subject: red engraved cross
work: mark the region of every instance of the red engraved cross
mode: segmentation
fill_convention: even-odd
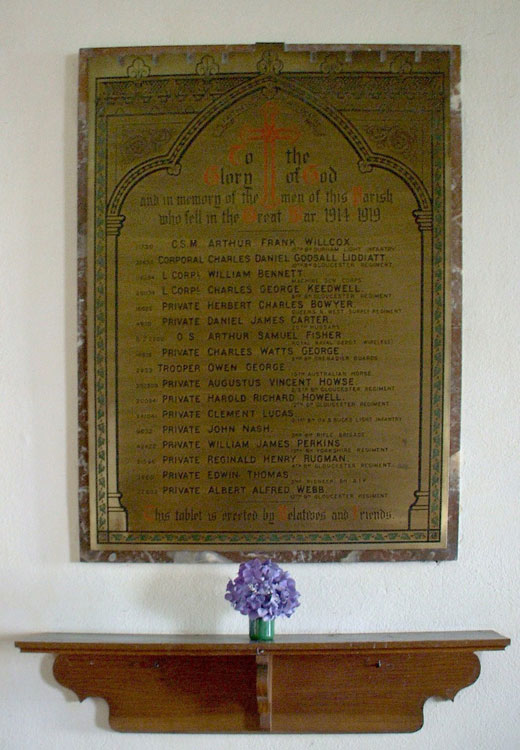
[[[262,205],[266,208],[275,208],[278,204],[276,193],[276,141],[286,141],[293,144],[299,139],[301,132],[295,127],[277,127],[276,122],[276,117],[278,113],[278,107],[272,102],[267,102],[262,109],[264,116],[263,127],[257,128],[244,127],[240,132],[241,142],[232,146],[229,153],[230,162],[234,163],[234,156],[237,151],[242,150],[247,142],[256,141],[263,142],[264,146],[263,158],[264,162],[264,187]]]

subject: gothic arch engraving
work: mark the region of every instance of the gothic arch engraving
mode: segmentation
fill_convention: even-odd
[[[195,117],[181,133],[166,154],[146,160],[131,169],[120,181],[114,190],[108,204],[107,213],[108,217],[120,215],[125,199],[134,186],[145,177],[157,171],[166,170],[173,175],[180,174],[182,157],[199,134],[221,113],[242,99],[254,93],[267,89],[275,83],[277,88],[315,110],[340,132],[358,154],[360,171],[369,171],[375,167],[390,171],[402,179],[409,188],[417,201],[419,211],[431,211],[431,199],[424,184],[415,172],[398,159],[381,153],[373,152],[365,139],[353,124],[337,110],[321,101],[317,96],[301,85],[277,75],[276,79],[269,75],[261,75],[237,87],[210,104]]]
[[[192,119],[176,139],[167,153],[146,160],[129,170],[114,188],[107,205],[107,254],[117,258],[117,240],[124,223],[123,206],[128,195],[141,180],[154,173],[165,170],[174,177],[181,173],[183,157],[197,138],[215,118],[241,100],[257,92],[266,91],[270,96],[275,88],[314,110],[339,132],[354,150],[359,158],[358,166],[361,172],[368,172],[376,168],[391,172],[405,183],[417,202],[417,208],[413,213],[421,238],[421,320],[430,319],[432,310],[432,275],[425,273],[425,258],[432,258],[432,200],[425,185],[413,170],[397,158],[373,151],[361,133],[341,112],[327,104],[303,85],[281,75],[268,75],[257,76],[238,86],[211,103]],[[429,413],[425,407],[431,399],[431,335],[426,339],[421,329],[420,353],[423,376],[421,384],[418,414],[419,452],[417,488],[410,501],[409,516],[409,530],[424,530],[428,528],[430,497],[429,487],[431,442]],[[124,502],[118,487],[117,449],[111,455],[108,477],[108,531],[127,531],[127,520]],[[110,403],[117,400],[117,384],[116,369],[113,363],[107,362],[107,379]],[[112,419],[109,425],[109,443],[117,447],[117,424]],[[110,324],[117,330],[117,311],[107,312]]]

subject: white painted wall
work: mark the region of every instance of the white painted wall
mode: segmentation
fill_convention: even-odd
[[[8,750],[68,750],[128,748],[238,749],[253,741],[257,750],[416,749],[512,750],[520,747],[519,690],[519,479],[518,475],[520,278],[518,185],[520,102],[518,36],[520,29],[520,4],[515,0],[207,0],[0,0],[0,165],[0,500],[0,652],[0,748]],[[49,658],[19,654],[11,644],[17,634],[42,631],[159,632],[244,632],[245,622],[223,600],[224,587],[235,566],[103,565],[77,563],[75,320],[75,175],[77,50],[81,47],[153,44],[232,43],[257,41],[328,42],[461,43],[463,70],[464,260],[463,447],[459,561],[441,564],[420,563],[290,566],[302,593],[303,606],[291,620],[278,623],[283,632],[365,631],[494,628],[515,639],[506,653],[484,653],[480,681],[457,696],[454,705],[430,699],[425,707],[425,728],[414,735],[262,737],[118,735],[108,731],[106,705],[92,699],[81,705],[52,681]]]

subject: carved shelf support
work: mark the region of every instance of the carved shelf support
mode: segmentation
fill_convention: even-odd
[[[414,732],[423,725],[423,705],[430,696],[453,700],[458,691],[474,682],[480,674],[480,663],[475,651],[504,649],[511,641],[492,631],[471,632],[285,636],[261,645],[236,636],[138,636],[55,634],[32,636],[15,643],[21,651],[55,654],[54,673],[57,682],[75,692],[81,701],[88,697],[103,697],[109,705],[111,728],[125,732],[277,732],[281,733],[324,732]]]
[[[269,732],[272,730],[272,658],[271,654],[267,653],[262,649],[258,649],[256,657],[257,671],[257,679],[256,686],[258,711],[259,715],[260,729]]]

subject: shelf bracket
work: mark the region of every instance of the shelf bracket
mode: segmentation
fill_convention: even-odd
[[[267,732],[272,731],[272,655],[259,648],[256,653],[257,676],[256,683],[257,701],[260,723],[260,729]]]

